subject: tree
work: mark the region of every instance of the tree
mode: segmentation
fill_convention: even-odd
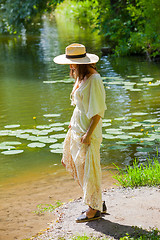
[[[61,2],[63,0],[49,0],[51,1],[43,0],[29,0],[25,1],[21,0],[1,0],[0,7],[0,32],[3,33],[16,34],[21,32],[22,28],[27,28],[27,26],[31,23],[33,19],[37,14],[41,14],[45,11],[49,11],[54,8],[55,8],[56,4]]]

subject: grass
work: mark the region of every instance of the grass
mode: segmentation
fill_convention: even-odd
[[[63,203],[60,201],[56,201],[55,205],[49,204],[41,204],[37,205],[38,210],[33,212],[37,214],[40,215],[41,215],[45,212],[51,212],[58,207],[60,207]]]
[[[124,187],[130,187],[132,188],[142,186],[153,186],[160,185],[160,163],[158,159],[158,150],[157,152],[157,157],[155,157],[152,159],[147,159],[146,163],[142,164],[143,163],[139,164],[139,162],[135,159],[134,163],[133,161],[133,166],[127,166],[125,170],[122,169],[115,165],[118,170],[118,174],[117,174],[113,176],[117,181],[118,179],[119,184]]]
[[[153,229],[150,231],[143,233],[140,232],[144,230],[135,227],[135,232],[134,236],[130,236],[127,232],[124,237],[120,237],[119,240],[159,240],[160,238],[160,231],[157,229]],[[92,237],[88,237],[84,235],[85,236],[76,236],[70,239],[73,240],[99,240],[97,239],[105,240],[109,240],[109,238],[104,237],[100,238]],[[63,239],[58,239],[61,240],[65,240],[65,238],[61,238]]]

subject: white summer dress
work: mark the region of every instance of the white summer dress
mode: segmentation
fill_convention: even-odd
[[[102,210],[101,176],[100,155],[100,145],[102,141],[102,119],[106,108],[105,101],[105,92],[102,80],[100,75],[97,73],[91,75],[85,82],[81,82],[80,86],[74,92],[73,99],[73,103],[75,106],[71,120],[71,127],[68,131],[64,142],[62,162],[66,165],[66,168],[78,182],[82,188],[84,194],[83,199],[86,204],[97,210]],[[98,123],[91,136],[91,144],[89,145],[81,143],[81,138],[87,131],[90,125],[91,120],[93,116],[97,115],[97,114],[101,116],[100,120]]]

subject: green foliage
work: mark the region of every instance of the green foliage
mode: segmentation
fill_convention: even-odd
[[[160,0],[153,0],[148,2],[148,0],[116,0],[108,0],[104,1],[100,0],[79,0],[67,0],[57,7],[56,13],[60,15],[64,15],[68,18],[73,18],[82,24],[85,23],[90,24],[94,29],[98,29],[100,34],[103,34],[106,38],[106,42],[111,48],[113,52],[116,56],[120,56],[137,54],[141,54],[146,55],[151,59],[155,59],[155,57],[160,55]]]
[[[133,235],[135,236],[131,236],[128,234],[127,233],[125,237],[121,237],[120,240],[156,240],[160,239],[160,231],[158,229],[154,229],[149,232],[149,231],[144,233],[140,233],[139,234],[140,230],[144,231],[143,230],[138,228],[136,226],[135,228],[135,232],[137,232],[137,233]]]
[[[51,212],[56,209],[56,208],[61,206],[63,203],[60,201],[58,201],[54,204],[56,205],[48,204],[41,204],[37,205],[38,210],[33,212],[37,213],[36,214],[40,215],[44,213],[45,212]]]
[[[107,45],[109,45],[116,56],[139,54],[147,55],[150,60],[160,56],[160,0],[154,0],[150,1],[146,0],[93,0],[32,0],[25,1],[17,0],[14,1],[10,0],[1,0],[0,7],[0,33],[6,33],[15,34],[20,33],[22,28],[28,29],[29,25],[37,14],[41,14],[47,11],[52,12],[56,7],[56,15],[62,17],[71,18],[82,24],[89,24],[94,29],[98,29],[99,33],[105,36]]]
[[[45,11],[53,9],[54,8],[56,4],[62,2],[59,0],[53,0],[49,1],[45,0],[29,0],[25,1],[17,0],[11,1],[13,0],[1,0],[0,7],[0,33],[4,33],[15,34],[20,33],[23,28],[27,29],[28,25],[32,22],[33,18],[39,14],[43,13]]]
[[[149,159],[147,159],[147,163],[143,164],[138,164],[137,160],[135,159],[134,163],[133,161],[133,166],[127,166],[125,170],[122,169],[116,166],[119,172],[119,174],[115,175],[114,178],[117,179],[120,184],[124,187],[130,187],[132,188],[142,186],[155,186],[160,184],[160,164],[157,158],[153,158],[153,160]]]
[[[82,24],[90,24],[95,28],[98,26],[99,22],[99,16],[100,16],[102,12],[107,12],[108,10],[108,5],[104,5],[104,3],[100,0],[92,0],[80,1],[70,0],[66,0],[56,8],[56,12],[55,10],[56,16],[62,16],[62,15],[66,17],[66,18],[70,18],[76,20]],[[102,11],[102,7],[103,5],[103,9]]]

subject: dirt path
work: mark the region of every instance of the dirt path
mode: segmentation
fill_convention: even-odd
[[[68,203],[61,207],[56,211],[52,214],[57,216],[57,220],[49,226],[49,228],[32,239],[40,240],[44,240],[59,239],[59,237],[63,237],[65,239],[69,239],[73,236],[79,235],[83,236],[84,235],[97,237],[101,240],[105,235],[110,239],[118,239],[123,236],[126,234],[124,233],[135,234],[135,229],[131,226],[136,226],[143,229],[144,231],[148,231],[152,228],[156,228],[160,229],[160,188],[156,188],[142,187],[144,188],[132,189],[113,189],[107,190],[103,192],[103,200],[105,200],[107,204],[108,209],[108,213],[99,220],[86,223],[76,223],[75,220],[79,215],[82,210],[86,208],[83,203],[81,198],[72,202]]]

